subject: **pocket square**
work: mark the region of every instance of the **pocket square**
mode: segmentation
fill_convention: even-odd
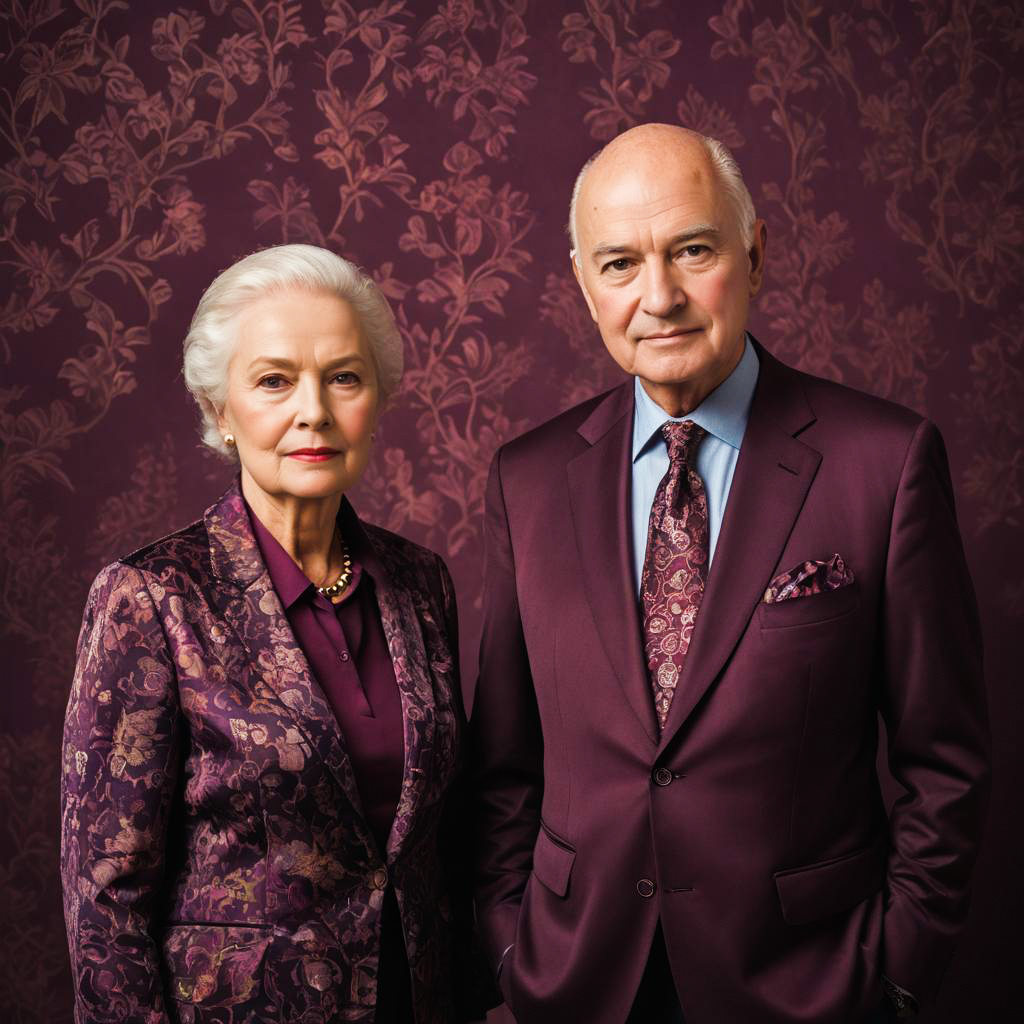
[[[850,584],[854,581],[854,574],[846,565],[842,557],[838,553],[832,555],[827,561],[819,560],[806,561],[771,580],[763,599],[765,603],[777,603],[785,600],[807,596],[837,589]]]

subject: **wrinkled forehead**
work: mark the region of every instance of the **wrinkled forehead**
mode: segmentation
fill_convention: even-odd
[[[583,182],[577,208],[577,227],[581,248],[604,241],[603,236],[610,231],[624,230],[627,226],[691,220],[703,223],[719,223],[726,214],[727,203],[716,175],[702,147],[673,147],[667,150],[627,154],[620,158],[613,152],[606,151],[590,170]]]

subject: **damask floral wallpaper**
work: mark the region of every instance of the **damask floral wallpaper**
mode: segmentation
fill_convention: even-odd
[[[467,683],[471,683],[478,621],[480,509],[486,467],[498,443],[618,379],[571,281],[564,228],[570,184],[582,161],[619,130],[647,120],[678,121],[732,146],[769,228],[768,277],[753,330],[783,360],[913,406],[939,423],[950,449],[962,523],[986,626],[997,783],[970,929],[931,1021],[1002,1020],[1018,1002],[1024,832],[1016,805],[1024,718],[1016,640],[1024,626],[1024,289],[1024,7],[1014,0],[450,0],[434,5],[411,0],[201,0],[168,4],[104,0],[9,0],[0,11],[0,628],[3,646],[0,756],[0,1011],[15,1023],[70,1021],[69,979],[57,871],[59,742],[82,606],[91,577],[109,560],[194,518],[223,490],[228,470],[199,449],[195,417],[180,376],[180,343],[201,290],[219,270],[253,248],[292,240],[327,245],[370,270],[394,305],[406,343],[406,383],[379,431],[374,464],[354,498],[363,515],[444,552],[459,586]]]

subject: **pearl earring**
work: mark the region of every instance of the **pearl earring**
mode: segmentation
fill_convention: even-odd
[[[224,435],[224,443],[230,447],[235,445],[235,438],[233,434],[227,433],[229,434]]]

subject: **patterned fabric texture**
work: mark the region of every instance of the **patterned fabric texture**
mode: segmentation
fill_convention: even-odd
[[[402,699],[406,770],[387,850],[379,850],[361,813],[359,796],[335,718],[297,645],[258,551],[239,490],[233,486],[201,521],[102,570],[93,585],[85,615],[64,737],[62,859],[66,915],[79,1021],[308,1022],[373,1020],[381,908],[386,886],[393,883],[403,919],[418,1022],[454,1021],[454,948],[465,905],[449,884],[456,863],[452,792],[458,780],[463,713],[453,650],[456,626],[453,590],[439,557],[382,529],[364,528],[380,564],[378,601]]]
[[[381,421],[373,459],[354,499],[364,517],[444,554],[460,595],[464,679],[471,682],[480,624],[480,513],[487,469],[497,445],[623,379],[602,344],[568,266],[565,226],[571,184],[582,163],[619,131],[644,121],[678,122],[722,139],[736,156],[769,235],[765,284],[752,309],[751,330],[787,363],[911,406],[936,421],[947,441],[961,524],[985,619],[993,707],[1016,708],[1024,601],[1024,59],[1024,8],[1011,0],[922,0],[915,2],[772,0],[175,0],[8,0],[0,9],[0,703],[0,1009],[19,1024],[69,1024],[72,990],[59,889],[58,746],[85,598],[98,570],[121,554],[190,522],[229,482],[224,465],[197,452],[195,413],[180,383],[181,344],[202,289],[241,254],[282,241],[324,244],[371,272],[394,306],[406,354],[405,382]],[[935,1024],[952,1024],[1018,1009],[1011,971],[982,971],[980,965],[1005,962],[1010,854],[982,862],[966,952],[952,962]],[[996,715],[997,779],[1024,778],[1024,749],[1013,714]],[[989,849],[1024,851],[1024,822],[1011,799],[994,799]]]
[[[854,582],[854,574],[846,565],[842,557],[837,552],[827,560],[809,560],[792,569],[773,578],[765,592],[764,603],[775,603],[789,599],[807,596],[837,589]]]
[[[700,607],[708,571],[709,533],[707,500],[703,483],[695,468],[697,450],[706,432],[692,421],[664,423],[662,434],[668,449],[670,464],[657,490],[650,514],[647,545],[641,583],[645,653],[660,728],[664,728]]]

